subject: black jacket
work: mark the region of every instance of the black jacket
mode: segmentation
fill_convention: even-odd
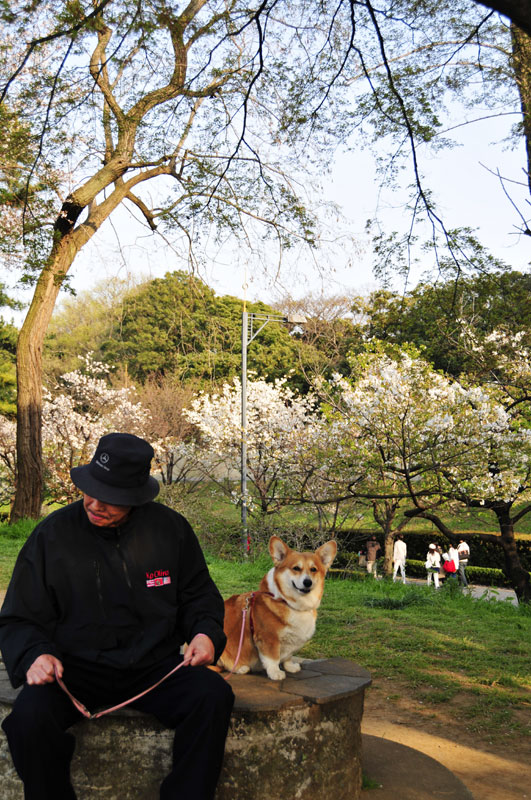
[[[61,658],[68,653],[85,660],[122,668],[154,664],[173,653],[198,633],[205,633],[213,641],[218,659],[225,644],[223,629],[224,603],[209,574],[200,546],[188,522],[180,515],[162,504],[152,502],[133,509],[124,524],[115,528],[93,527],[85,512],[81,500],[53,513],[37,526],[20,552],[0,615],[0,646],[9,676],[14,688],[24,682],[27,670],[38,656],[47,653]]]

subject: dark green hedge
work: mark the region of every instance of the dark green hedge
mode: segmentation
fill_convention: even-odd
[[[469,583],[481,586],[493,586],[507,588],[511,588],[510,584],[501,570],[481,567],[470,566],[466,568],[466,572]],[[426,571],[424,565],[424,560],[406,560],[406,576],[422,578],[426,577]]]

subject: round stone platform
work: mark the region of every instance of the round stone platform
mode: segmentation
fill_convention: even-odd
[[[315,800],[358,800],[361,790],[361,723],[365,690],[371,682],[369,673],[353,662],[343,659],[303,660],[301,672],[276,683],[262,674],[230,677],[236,698],[216,800],[296,800],[308,796]],[[81,800],[155,800],[160,782],[169,769],[173,733],[149,716],[125,709],[95,721],[82,721],[74,726],[77,745],[72,767],[72,781]],[[2,800],[23,800],[22,786],[13,768],[4,734],[0,738],[0,783],[2,787]],[[0,672],[0,720],[8,714],[16,693],[11,688],[2,666]]]

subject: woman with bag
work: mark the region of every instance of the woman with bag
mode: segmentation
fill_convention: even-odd
[[[457,581],[457,572],[459,561],[459,556],[456,548],[450,546],[447,553],[443,553],[443,567],[445,571],[446,577],[450,578],[454,581]]]

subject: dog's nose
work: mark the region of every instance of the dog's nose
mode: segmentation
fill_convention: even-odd
[[[312,585],[312,581],[309,577],[305,577],[303,581],[303,584],[305,588],[310,588]]]

